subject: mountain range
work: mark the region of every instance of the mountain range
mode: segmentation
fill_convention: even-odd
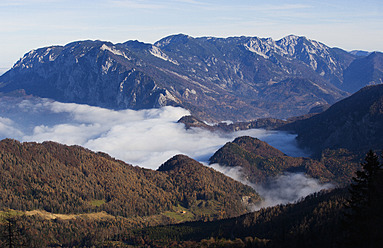
[[[209,159],[210,163],[218,163],[230,169],[239,167],[246,180],[255,184],[263,183],[286,172],[299,173],[343,187],[349,185],[356,170],[360,168],[361,156],[369,149],[382,150],[383,124],[383,53],[358,51],[348,52],[302,37],[291,35],[278,40],[249,37],[216,38],[210,37],[195,38],[181,34],[166,37],[152,44],[132,41],[117,44],[101,41],[78,41],[62,46],[53,46],[30,51],[14,65],[12,69],[0,76],[0,96],[31,96],[49,98],[59,101],[81,103],[113,109],[143,109],[172,105],[189,109],[192,115],[178,120],[188,128],[202,127],[209,130],[229,132],[252,128],[261,128],[288,131],[296,134],[299,145],[314,152],[313,158],[290,157],[266,143],[252,137],[240,137],[224,145]],[[0,143],[0,236],[6,233],[8,216],[18,216],[13,223],[29,247],[128,247],[132,246],[175,247],[320,247],[333,245],[343,238],[341,225],[348,189],[339,189],[310,196],[293,204],[281,205],[251,213],[255,206],[263,200],[254,189],[230,178],[184,155],[176,155],[164,163],[155,171],[130,165],[101,152],[94,152],[79,146],[68,146],[49,141],[38,143],[4,139]],[[220,121],[224,120],[245,121],[240,123],[208,125],[206,121]],[[0,239],[0,246],[5,246],[5,239]]]
[[[180,34],[166,37],[152,44],[132,41],[117,44],[101,41],[78,41],[62,46],[54,46],[36,49],[27,53],[7,72],[0,77],[0,92],[9,92],[22,89],[28,94],[41,97],[51,98],[58,101],[81,103],[115,109],[143,109],[170,105],[183,107],[191,111],[194,116],[207,121],[219,121],[226,120],[239,121],[252,120],[264,117],[284,118],[306,114],[313,108],[330,105],[348,96],[366,85],[382,83],[382,54],[378,52],[369,54],[359,53],[350,53],[338,48],[331,48],[321,43],[307,38],[291,35],[276,41],[270,38],[246,37],[217,38],[211,37],[194,38],[187,35]]]

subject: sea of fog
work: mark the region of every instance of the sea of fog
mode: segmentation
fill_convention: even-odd
[[[27,99],[3,97],[0,100],[0,139],[11,138],[21,141],[32,141],[41,142],[49,140],[69,145],[79,145],[94,151],[101,151],[130,164],[152,169],[156,169],[163,163],[176,154],[184,154],[205,164],[214,153],[227,142],[232,141],[237,137],[245,135],[258,138],[281,150],[286,154],[292,156],[306,156],[305,152],[298,148],[295,142],[295,135],[284,132],[268,131],[261,129],[254,129],[229,133],[212,132],[198,128],[186,130],[183,124],[177,122],[181,117],[190,113],[183,108],[167,107],[157,109],[137,110],[122,110],[118,111],[80,104],[58,102],[46,99],[36,98]],[[291,189],[291,191],[307,192],[291,198],[287,197],[289,203],[297,198],[319,190],[325,187],[316,183],[313,188],[312,180],[305,183],[300,183],[299,189]],[[274,195],[270,202],[277,203],[286,203],[286,198],[278,200],[278,196],[268,191],[275,189],[280,193],[282,189],[277,187],[255,186],[264,195]],[[229,170],[216,164],[214,168],[239,181],[243,178],[238,168]],[[278,184],[279,180],[305,181],[306,177],[302,174],[297,176],[289,174],[275,179],[275,184]],[[284,184],[285,189],[297,184],[293,183],[289,186]]]

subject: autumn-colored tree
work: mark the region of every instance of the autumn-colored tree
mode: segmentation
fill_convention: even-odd
[[[0,226],[0,247],[7,247],[11,248],[22,247],[26,247],[27,245],[27,241],[28,241],[25,235],[24,234],[24,229],[19,225],[20,223],[20,216],[9,214],[11,213],[5,213],[1,219]]]

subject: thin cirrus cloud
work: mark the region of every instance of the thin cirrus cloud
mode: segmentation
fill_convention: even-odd
[[[113,6],[134,9],[147,9],[145,10],[151,9],[149,10],[157,9],[161,9],[166,7],[166,5],[162,4],[158,3],[160,2],[146,1],[122,0],[112,0],[108,2]]]
[[[304,152],[297,148],[294,135],[281,132],[272,132],[259,129],[255,129],[230,133],[211,132],[200,129],[194,129],[186,130],[183,124],[177,123],[178,119],[190,113],[185,109],[172,107],[165,107],[158,109],[136,110],[123,110],[117,111],[84,105],[69,103],[62,103],[44,99],[15,100],[1,99],[0,104],[1,110],[0,114],[0,138],[13,138],[22,141],[34,141],[41,142],[49,140],[69,145],[80,145],[95,151],[102,151],[131,164],[153,169],[157,168],[164,162],[176,154],[184,154],[205,163],[211,155],[226,143],[239,136],[247,135],[259,138],[280,149],[287,154],[298,156],[305,156]]]
[[[58,3],[61,1],[59,0],[27,0],[29,1],[23,0],[2,0],[2,2],[0,2],[0,6],[5,7],[22,6],[32,6],[38,4],[45,4],[54,3]]]
[[[96,39],[109,40],[113,42],[122,42],[128,40],[138,40],[152,43],[168,35],[176,33],[185,33],[195,37],[204,36],[212,36],[223,37],[244,35],[248,36],[269,37],[278,39],[290,34],[302,35],[322,42],[327,45],[339,47],[348,50],[360,49],[367,50],[381,50],[383,14],[381,1],[369,0],[362,2],[353,0],[347,1],[285,1],[277,0],[268,2],[247,0],[234,2],[226,0],[220,1],[180,0],[182,1],[168,0],[164,1],[138,0],[75,1],[45,0],[5,0],[0,2],[0,31],[4,33],[0,50],[0,67],[10,68],[25,52],[39,47],[59,44],[63,45],[69,42],[84,39]]]

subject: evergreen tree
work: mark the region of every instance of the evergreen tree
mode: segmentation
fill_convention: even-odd
[[[382,171],[382,166],[379,162],[378,157],[371,149],[366,156],[365,161],[362,165],[362,171],[357,171],[349,190],[350,196],[346,206],[346,224],[345,228],[347,232],[345,244],[348,247],[380,247],[376,244],[382,244],[382,235],[383,231],[382,226],[382,193],[383,189],[381,188],[383,176]]]
[[[25,242],[24,238],[21,234],[20,231],[20,227],[18,226],[19,218],[19,217],[15,215],[11,215],[10,213],[7,213],[2,217],[0,225],[0,235],[1,239],[0,243],[0,247],[7,247],[12,248],[21,247],[25,246]]]

